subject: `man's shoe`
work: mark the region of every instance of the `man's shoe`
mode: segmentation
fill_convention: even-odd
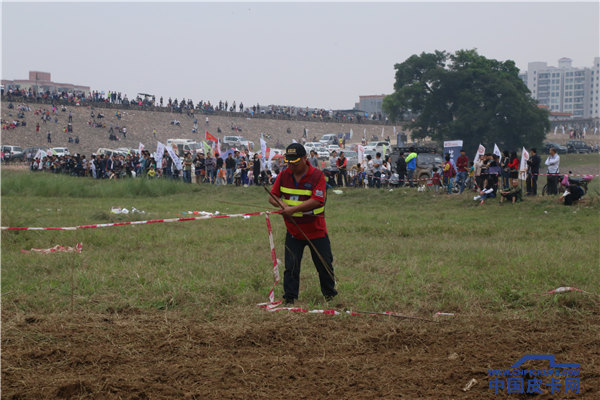
[[[284,305],[289,306],[295,305],[294,304],[294,300],[293,298],[289,299],[290,298],[285,298],[284,301]]]
[[[335,298],[335,296],[326,296],[325,299],[326,302],[329,302],[334,300]]]

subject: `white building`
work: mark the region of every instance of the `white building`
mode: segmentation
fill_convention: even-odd
[[[531,92],[532,97],[538,100],[539,104],[546,105],[554,112],[572,113],[574,118],[596,118],[600,117],[599,111],[600,57],[595,57],[592,68],[572,68],[572,60],[568,58],[561,58],[558,62],[558,67],[548,66],[546,62],[532,62],[528,64],[528,70],[524,73],[519,75]]]

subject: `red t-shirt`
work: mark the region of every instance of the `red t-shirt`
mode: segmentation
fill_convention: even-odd
[[[465,172],[467,171],[468,163],[468,157],[460,155],[457,159],[457,160],[456,164],[458,172]]]
[[[315,239],[327,236],[328,234],[324,217],[318,217],[311,223],[299,224],[299,226],[309,239]],[[326,183],[323,173],[321,176],[316,185],[312,189],[311,199],[315,199],[320,203],[318,207],[322,207],[325,203]],[[305,240],[304,236],[293,223],[284,218],[287,229],[294,238],[301,240]],[[280,189],[281,180],[284,175],[283,172],[278,175],[274,184],[273,185],[271,192],[275,197],[280,198],[282,197]],[[307,162],[309,168],[306,174],[301,179],[299,183],[307,182],[312,173],[321,173]],[[297,187],[293,174],[290,170],[290,174],[287,178],[291,180],[292,187]],[[321,215],[325,214],[317,214]]]

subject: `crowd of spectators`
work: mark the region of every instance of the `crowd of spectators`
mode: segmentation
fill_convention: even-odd
[[[176,113],[184,113],[193,118],[195,110],[209,115],[216,112],[227,112],[247,114],[249,116],[254,116],[258,114],[283,117],[299,117],[344,122],[381,121],[387,124],[389,120],[380,113],[362,113],[353,110],[347,111],[313,108],[314,109],[275,105],[262,106],[258,103],[247,108],[241,101],[239,104],[220,101],[216,104],[202,100],[196,103],[191,99],[174,100],[170,98],[165,102],[162,96],[157,102],[156,95],[139,94],[131,100],[120,92],[110,91],[106,93],[98,91],[71,93],[73,92],[42,91],[36,92],[30,88],[27,90],[11,89],[6,92],[2,88],[2,96],[6,95],[9,101],[16,101],[20,98],[25,97],[40,100],[51,100],[71,102],[76,105],[83,103],[110,103],[126,107],[132,104],[144,107],[160,107]]]

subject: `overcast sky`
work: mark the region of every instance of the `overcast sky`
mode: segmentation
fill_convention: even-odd
[[[217,102],[221,100],[246,104],[275,104],[329,108],[352,108],[360,95],[387,94],[393,90],[394,66],[412,55],[437,50],[455,51],[459,49],[476,48],[484,56],[501,60],[513,59],[522,70],[532,61],[546,61],[553,66],[560,57],[570,57],[576,67],[591,66],[594,57],[599,55],[599,3],[205,3],[12,3],[2,2],[2,79],[26,79],[30,70],[51,72],[53,81],[91,86],[92,90],[119,91],[131,97],[141,91],[159,96]]]

